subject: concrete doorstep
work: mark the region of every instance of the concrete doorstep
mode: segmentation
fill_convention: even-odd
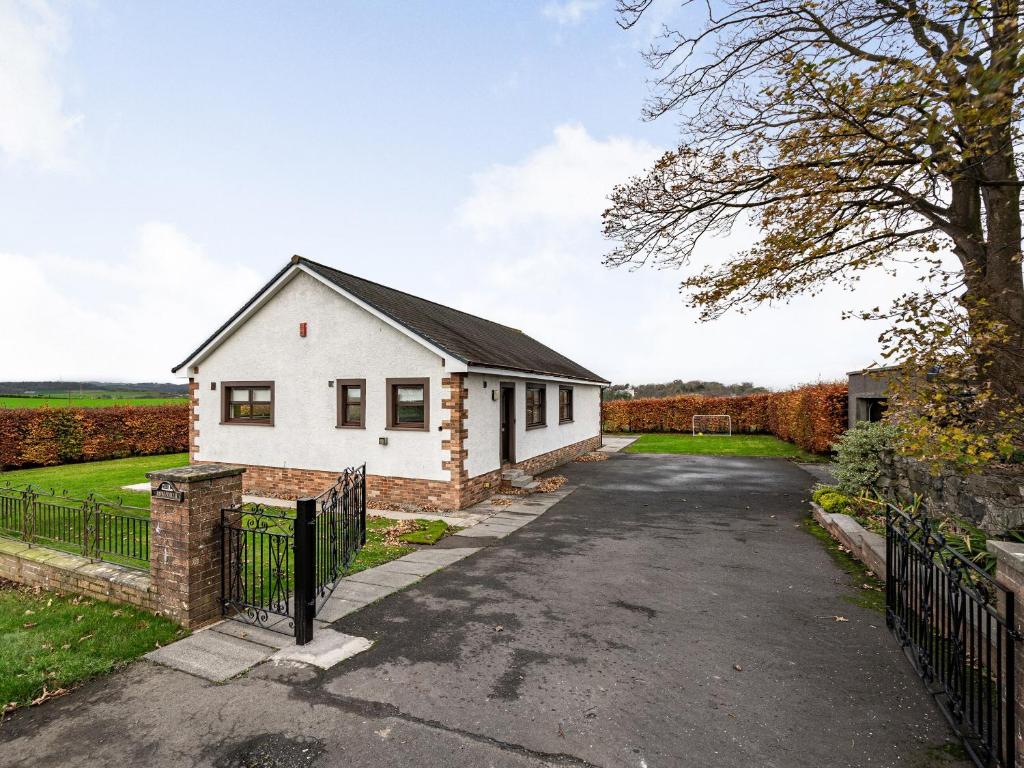
[[[265,628],[234,620],[224,620],[146,655],[147,660],[215,682],[224,682],[266,661],[310,664],[327,669],[371,647],[372,641],[340,632],[330,627],[333,622],[412,585],[433,573],[480,551],[481,547],[473,545],[473,538],[503,538],[534,520],[572,492],[573,488],[564,486],[554,492],[517,498],[511,505],[495,507],[491,514],[477,513],[483,521],[458,531],[454,536],[463,537],[466,545],[419,549],[405,556],[343,578],[316,615],[313,641],[304,646],[295,646],[289,617],[282,617]],[[476,506],[490,511],[486,501]]]

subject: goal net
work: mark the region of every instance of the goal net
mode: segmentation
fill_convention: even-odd
[[[732,432],[731,415],[695,415],[692,418],[692,431],[694,436],[701,435],[726,435],[731,436]]]

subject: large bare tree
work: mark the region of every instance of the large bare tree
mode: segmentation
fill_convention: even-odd
[[[760,238],[752,248],[684,278],[683,288],[706,319],[733,308],[815,291],[827,281],[855,282],[862,271],[911,259],[927,267],[928,286],[875,313],[893,319],[887,350],[911,367],[943,365],[950,387],[944,395],[923,395],[931,423],[989,433],[989,439],[968,449],[987,458],[1012,451],[1024,406],[1024,289],[1018,153],[1022,68],[1020,12],[1017,0],[730,0],[692,7],[705,17],[698,31],[665,30],[645,55],[656,75],[654,93],[645,110],[650,119],[673,115],[682,127],[679,148],[666,153],[647,173],[616,188],[605,216],[605,235],[618,242],[607,263],[685,266],[704,238],[727,231],[741,215],[760,228]],[[620,25],[631,28],[646,14],[653,0],[619,0]],[[954,254],[957,269],[943,268],[942,254]]]

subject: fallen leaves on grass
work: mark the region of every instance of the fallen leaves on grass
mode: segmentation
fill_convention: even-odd
[[[401,535],[422,530],[422,525],[414,520],[404,520],[400,521],[396,521],[381,532],[383,543],[387,546],[403,546],[405,543],[400,540]]]
[[[606,461],[611,457],[606,453],[593,452],[578,456],[573,461],[578,463],[582,463]]]

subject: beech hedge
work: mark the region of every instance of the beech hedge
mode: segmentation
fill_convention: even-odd
[[[820,383],[780,392],[729,397],[715,397],[698,395],[606,401],[602,405],[602,416],[605,432],[668,432],[691,433],[693,415],[727,414],[731,416],[733,433],[769,433],[811,452],[826,453],[847,427],[847,385],[840,383]]]
[[[0,409],[0,467],[5,469],[182,452],[188,451],[189,407],[188,403],[152,406],[116,406],[100,408],[69,408]]]

